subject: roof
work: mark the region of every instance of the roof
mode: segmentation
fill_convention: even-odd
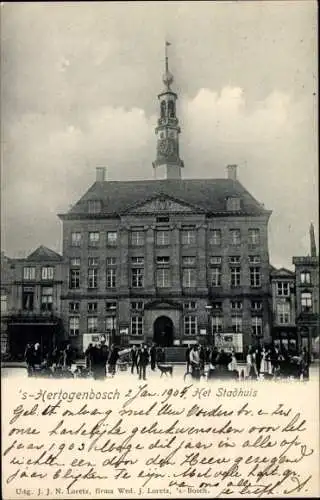
[[[26,260],[31,261],[62,261],[62,256],[56,252],[46,247],[41,245],[26,258]]]
[[[294,278],[296,273],[283,267],[278,269],[274,268],[273,269],[270,274],[272,278],[273,277],[281,277]]]
[[[121,215],[136,206],[160,196],[165,196],[205,212],[209,215],[227,213],[226,206],[226,198],[231,197],[241,198],[241,210],[236,213],[240,215],[270,215],[271,212],[267,210],[242,186],[240,182],[229,179],[167,179],[165,180],[125,181],[113,181],[95,182],[67,214],[60,214],[62,218],[75,215],[88,215],[87,202],[93,200],[101,200],[101,216]]]

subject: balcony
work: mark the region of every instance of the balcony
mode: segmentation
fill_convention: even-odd
[[[18,310],[11,310],[9,317],[9,322],[16,324],[38,324],[36,325],[42,324],[46,325],[51,324],[56,324],[60,322],[60,318],[57,312],[51,311],[40,311]]]

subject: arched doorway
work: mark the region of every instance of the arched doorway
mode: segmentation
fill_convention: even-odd
[[[160,316],[155,320],[154,325],[154,329],[153,342],[160,346],[165,347],[172,346],[173,342],[173,322],[169,317],[165,316]]]

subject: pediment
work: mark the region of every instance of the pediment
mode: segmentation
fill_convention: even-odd
[[[192,213],[203,212],[203,210],[198,207],[189,204],[183,201],[179,200],[166,196],[158,196],[151,199],[145,201],[129,208],[126,212],[126,214],[144,214],[149,213],[156,214],[167,213]]]
[[[162,301],[156,300],[158,301],[153,301],[146,304],[145,305],[144,309],[159,309],[163,310],[168,309],[181,309],[182,307],[181,305],[173,301]]]

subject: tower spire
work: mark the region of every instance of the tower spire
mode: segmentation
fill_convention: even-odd
[[[181,179],[181,169],[184,165],[179,156],[179,139],[180,129],[178,119],[176,115],[176,102],[178,97],[176,93],[172,91],[171,86],[174,80],[173,76],[169,69],[168,47],[172,44],[165,40],[165,71],[162,79],[165,86],[163,92],[158,95],[160,106],[160,116],[158,120],[158,124],[155,130],[157,137],[157,153],[155,162],[153,164],[156,178]]]
[[[310,245],[311,257],[316,257],[316,246],[314,230],[314,226],[312,222],[311,222],[309,231],[310,237]]]

